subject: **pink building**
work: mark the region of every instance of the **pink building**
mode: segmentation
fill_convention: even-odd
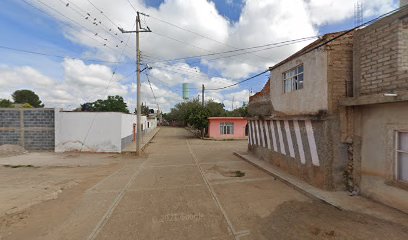
[[[208,117],[209,122],[208,133],[209,138],[216,139],[247,139],[247,120],[242,117]]]

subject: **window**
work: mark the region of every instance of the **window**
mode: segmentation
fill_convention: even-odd
[[[220,123],[220,133],[221,135],[234,134],[234,123],[230,123],[226,122],[227,123]]]
[[[401,132],[396,132],[396,176],[398,181],[408,182],[408,131],[404,132],[400,131]]]
[[[303,65],[300,65],[290,70],[283,73],[283,81],[284,93],[291,92],[296,90],[303,89],[303,82],[304,78],[303,69]]]

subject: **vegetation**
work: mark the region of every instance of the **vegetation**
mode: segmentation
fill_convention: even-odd
[[[81,111],[90,112],[118,112],[129,113],[129,111],[127,107],[127,105],[124,101],[123,97],[117,95],[115,96],[108,96],[108,98],[104,100],[100,99],[94,102],[90,102],[82,104],[81,105]]]
[[[149,115],[150,111],[149,107],[145,105],[142,103],[141,108],[142,109],[141,114],[147,116]],[[137,109],[135,109],[135,114],[137,114]]]
[[[10,100],[6,99],[0,99],[0,108],[13,108],[13,104]]]
[[[18,90],[13,93],[12,96],[14,103],[21,104],[26,104],[26,103],[35,108],[40,108],[44,107],[44,105],[37,94],[30,90],[23,89],[25,90]]]
[[[229,111],[225,110],[224,104],[211,101],[206,102],[205,106],[202,106],[202,103],[196,99],[191,101],[178,103],[175,107],[171,109],[170,113],[162,114],[164,119],[177,125],[185,126],[189,125],[197,129],[208,128],[208,117],[244,117],[248,116],[247,106],[245,104],[240,108]]]

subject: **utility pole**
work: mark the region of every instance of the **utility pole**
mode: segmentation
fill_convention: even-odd
[[[204,94],[205,88],[204,84],[202,84],[202,106],[204,106]]]
[[[122,29],[124,28],[117,28],[123,33],[136,33],[136,50],[137,64],[136,62],[137,68],[137,121],[136,125],[137,123],[136,138],[137,136],[136,143],[136,152],[137,156],[141,156],[141,144],[142,140],[141,119],[141,86],[140,73],[141,75],[140,66],[141,59],[140,48],[140,41],[139,36],[140,32],[151,32],[150,28],[147,26],[146,28],[142,28],[140,18],[140,14],[145,15],[143,16],[148,16],[147,14],[141,13],[137,11],[136,20],[136,30],[134,31],[126,31]]]
[[[204,108],[204,94],[205,88],[204,84],[202,84],[202,105]],[[204,139],[205,132],[205,128],[202,128],[202,133],[201,131],[202,137]]]

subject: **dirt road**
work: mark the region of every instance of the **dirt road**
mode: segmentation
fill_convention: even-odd
[[[408,239],[408,228],[401,224],[386,221],[357,213],[341,211],[319,202],[314,201],[242,160],[231,154],[236,150],[246,150],[246,141],[210,141],[195,139],[184,129],[172,128],[162,128],[151,144],[146,149],[146,155],[138,159],[124,159],[119,168],[108,176],[86,184],[79,184],[62,193],[58,198],[34,205],[22,215],[12,214],[2,219],[14,219],[5,226],[0,226],[0,239],[144,239],[330,239]]]

